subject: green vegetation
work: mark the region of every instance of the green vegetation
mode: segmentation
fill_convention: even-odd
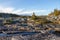
[[[60,24],[60,18],[59,18],[59,15],[60,15],[60,10],[54,9],[54,11],[50,13],[49,16],[53,16],[51,18],[48,19],[51,19],[52,22],[56,24]],[[54,18],[53,18],[54,17]]]
[[[32,20],[36,20],[37,18],[37,17],[33,11],[33,15],[31,17]]]
[[[52,15],[56,16],[60,15],[60,10],[54,9],[54,12],[52,12],[48,15]]]
[[[60,15],[60,11],[56,9],[54,11],[54,15],[56,16]]]
[[[35,20],[33,21],[37,24],[42,24],[51,23],[51,21],[48,21],[46,18],[46,16],[36,16],[34,12],[33,13],[32,17],[31,15],[31,20]]]

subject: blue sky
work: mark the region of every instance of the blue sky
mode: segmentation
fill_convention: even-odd
[[[60,5],[58,4],[60,4],[60,0],[0,0],[0,12],[4,12],[9,13],[20,14],[18,15],[23,14],[24,14],[28,15],[26,14],[31,15],[34,11],[36,15],[47,15],[48,14],[55,9],[60,9]]]

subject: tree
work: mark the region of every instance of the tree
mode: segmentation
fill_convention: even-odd
[[[52,12],[48,15],[51,16],[52,15],[56,16],[60,15],[60,10],[54,9],[54,12]]]
[[[60,10],[54,9],[54,15],[57,16],[60,14],[59,11]]]
[[[38,19],[37,18],[34,12],[33,13],[33,14],[31,18],[34,20]]]

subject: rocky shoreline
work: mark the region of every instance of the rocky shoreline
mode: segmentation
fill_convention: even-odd
[[[58,40],[56,39],[57,37],[57,36],[48,32],[44,32],[46,33],[39,33],[31,35],[24,35],[26,36],[20,35],[16,35],[14,36],[15,35],[9,36],[0,36],[0,40]],[[60,37],[59,36],[59,38],[60,38]]]

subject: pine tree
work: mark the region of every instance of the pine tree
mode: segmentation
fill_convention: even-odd
[[[31,18],[34,20],[36,20],[37,17],[36,16],[34,12],[33,13],[33,14]]]
[[[54,9],[54,15],[57,16],[58,14],[58,10],[56,9]]]

